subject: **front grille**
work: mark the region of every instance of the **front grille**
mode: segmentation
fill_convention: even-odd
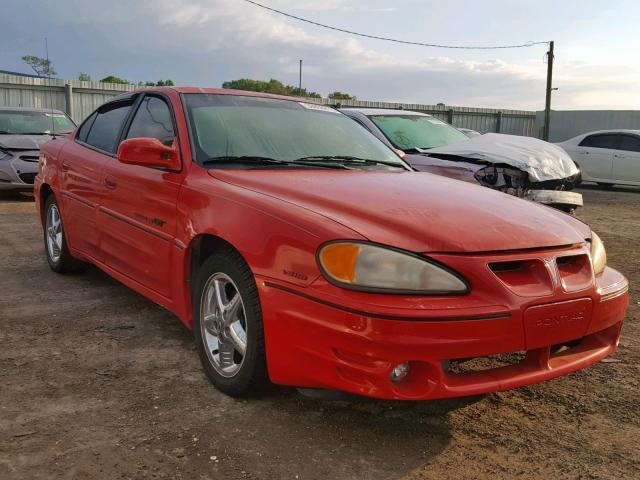
[[[19,176],[22,181],[27,184],[33,184],[35,179],[36,173],[23,173],[19,174]]]
[[[460,374],[483,371],[519,364],[523,361],[526,355],[526,351],[513,352],[465,359],[454,359],[443,362],[443,366],[449,373],[456,374]]]
[[[21,158],[20,159],[27,162],[32,162],[37,163],[39,160],[39,156],[35,155],[23,155],[19,157]]]

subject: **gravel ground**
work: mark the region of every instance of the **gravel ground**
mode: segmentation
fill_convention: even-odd
[[[584,190],[586,207],[578,213],[606,242],[610,264],[624,272],[631,280],[631,304],[619,351],[610,360],[569,376],[531,387],[469,399],[415,403],[323,401],[307,399],[293,390],[284,390],[259,400],[234,400],[216,391],[202,374],[191,335],[174,316],[93,269],[82,275],[62,276],[50,272],[44,258],[40,229],[31,200],[5,196],[0,199],[0,382],[0,479],[139,479],[143,478],[208,479],[343,479],[550,478],[636,478],[640,476],[639,310],[640,262],[640,189]]]

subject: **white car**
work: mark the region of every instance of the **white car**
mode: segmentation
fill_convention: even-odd
[[[581,170],[582,181],[592,181],[602,185],[640,185],[640,130],[604,130],[586,133],[557,144],[567,152]]]

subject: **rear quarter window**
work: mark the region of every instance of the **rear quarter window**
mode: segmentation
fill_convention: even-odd
[[[79,128],[78,133],[76,137],[78,141],[86,142],[86,138],[97,115],[95,111],[87,118]]]

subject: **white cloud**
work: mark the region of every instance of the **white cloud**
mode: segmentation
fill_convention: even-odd
[[[41,0],[22,0],[21,5],[50,30],[57,27],[61,37],[72,36],[71,40],[58,47],[58,70],[63,75],[62,67],[75,76],[77,72],[89,70],[96,76],[114,74],[133,80],[172,78],[180,83],[207,86],[219,85],[225,80],[242,77],[267,79],[276,78],[288,83],[297,83],[298,59],[304,59],[303,82],[305,87],[326,94],[334,90],[348,91],[363,99],[455,104],[459,105],[541,109],[544,101],[545,68],[541,61],[507,62],[498,50],[493,58],[484,56],[482,60],[473,60],[454,51],[440,56],[441,51],[417,47],[393,48],[382,42],[357,38],[287,19],[239,0],[156,0],[152,3],[121,0],[112,0],[106,9],[104,3],[75,0],[58,0],[55,4]],[[640,108],[640,97],[634,93],[640,72],[632,66],[608,71],[600,66],[558,62],[556,68],[554,106],[568,108],[611,107]],[[313,19],[315,15],[355,12],[377,12],[381,14],[398,7],[387,7],[365,1],[327,0],[265,0],[267,5]],[[0,31],[0,44],[5,41]]]

